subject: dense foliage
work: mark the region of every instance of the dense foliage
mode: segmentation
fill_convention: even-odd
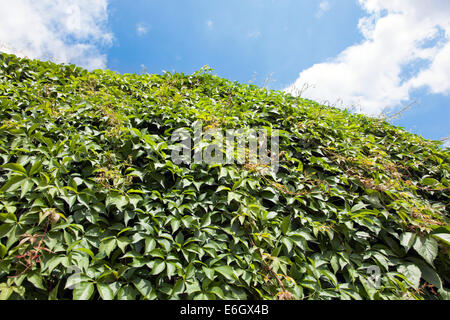
[[[87,71],[73,65],[59,65],[0,53],[0,299],[431,299],[448,299],[450,229],[448,224],[449,204],[450,152],[438,144],[409,133],[381,119],[371,118],[251,85],[236,83],[214,76],[207,67],[191,75],[166,73],[162,75],[119,74],[106,70]],[[273,175],[263,174],[258,163],[232,164],[175,164],[170,153],[177,144],[169,139],[176,128],[189,128],[200,120],[208,128],[267,128],[280,130],[279,170]]]

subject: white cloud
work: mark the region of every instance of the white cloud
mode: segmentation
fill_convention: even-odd
[[[38,1],[28,0],[16,0],[12,1],[0,0],[0,24],[0,50],[18,55],[58,62],[70,62],[91,69],[106,67],[106,55],[101,53],[99,47],[112,44],[113,34],[107,31],[108,10],[107,5],[107,0],[42,0]]]
[[[261,36],[261,32],[259,31],[250,31],[252,32],[248,32],[247,36],[248,38],[252,38],[255,39],[260,37]]]
[[[446,140],[443,145],[443,147],[448,148],[450,148],[450,140]]]
[[[317,64],[301,72],[298,79],[285,90],[294,93],[306,83],[315,86],[305,92],[302,96],[322,102],[327,100],[331,103],[341,100],[346,107],[359,106],[361,112],[369,114],[378,114],[386,107],[397,107],[409,100],[411,91],[424,86],[434,93],[447,95],[450,91],[450,0],[408,0],[359,0],[362,7],[368,14],[359,21],[358,27],[365,38],[362,42],[348,47],[337,56],[329,61]],[[407,75],[404,68],[412,68],[416,62],[422,62],[423,68]]]
[[[329,2],[326,0],[319,2],[319,7],[317,13],[316,12],[316,17],[319,18],[326,12],[330,10],[331,7]]]
[[[136,31],[139,36],[142,36],[148,33],[149,27],[148,28],[147,24],[143,23],[138,23],[136,26]]]
[[[212,28],[214,23],[213,22],[212,20],[208,20],[207,19],[206,24],[208,28]]]

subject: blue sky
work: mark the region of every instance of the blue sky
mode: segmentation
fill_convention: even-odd
[[[450,0],[232,0],[140,0],[131,2],[123,0],[53,0],[0,0],[0,8],[8,6],[8,12],[0,9],[0,50],[36,58],[75,63],[89,69],[106,68],[122,73],[141,73],[144,69],[150,73],[160,73],[164,70],[191,73],[206,65],[212,67],[216,75],[243,83],[250,83],[298,94],[307,83],[309,88],[302,92],[302,96],[327,104],[353,108],[358,112],[376,116],[384,111],[390,114],[411,103],[411,107],[392,123],[429,139],[441,139],[450,135]]]
[[[362,12],[359,6],[354,1],[342,1],[343,6],[336,7],[334,11],[324,13],[319,20],[316,16],[319,4],[314,1],[282,0],[276,1],[241,1],[237,0],[217,1],[200,0],[194,1],[136,1],[134,6],[130,6],[124,1],[117,0],[110,3],[111,13],[110,20],[113,32],[118,40],[108,51],[108,68],[121,72],[140,72],[143,63],[149,73],[159,73],[163,70],[191,73],[208,64],[219,76],[245,83],[254,80],[255,84],[264,85],[266,80],[272,74],[269,88],[282,89],[292,83],[297,77],[300,71],[337,54],[346,47],[360,40],[361,36],[355,27]],[[137,26],[143,26],[147,29],[144,34],[138,34]],[[336,29],[336,23],[342,27]]]

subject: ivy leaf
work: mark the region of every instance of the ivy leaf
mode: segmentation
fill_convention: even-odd
[[[37,173],[41,170],[43,161],[36,161],[30,169],[28,175],[29,176],[31,177],[32,176]]]
[[[86,248],[76,248],[75,250],[86,253],[87,254],[93,259],[94,259],[94,253],[90,250]]]
[[[76,300],[89,300],[94,292],[95,288],[93,283],[89,281],[79,283],[74,289],[73,292],[73,299]]]
[[[0,168],[3,168],[8,169],[14,172],[18,173],[22,175],[27,176],[27,172],[25,168],[21,165],[17,163],[8,163],[4,165],[1,165]]]
[[[135,289],[128,284],[126,285],[121,287],[117,293],[117,299],[120,300],[135,300],[136,298],[137,293]]]
[[[157,275],[161,273],[165,269],[166,265],[164,261],[162,260],[155,260],[152,270],[150,273],[152,275]]]
[[[0,285],[0,300],[8,300],[8,299],[14,291],[14,289],[6,284],[7,283],[1,284]]]
[[[438,289],[442,289],[443,287],[442,281],[438,273],[431,267],[425,263],[419,260],[414,262],[420,269],[422,274],[422,278],[427,282],[433,285]]]
[[[281,225],[281,230],[284,235],[286,235],[289,229],[290,225],[290,218],[291,220],[290,216],[287,216],[283,218]]]
[[[22,181],[26,179],[27,179],[27,177],[23,175],[15,175],[11,177],[10,177],[6,183],[0,188],[0,192],[12,192],[21,187]]]
[[[197,281],[192,281],[194,282],[187,282],[185,283],[186,287],[185,292],[188,294],[192,294],[201,291],[201,289]]]
[[[103,252],[109,257],[112,251],[116,248],[117,242],[118,241],[114,238],[110,238],[103,241],[101,243],[99,247],[99,252]]]
[[[71,289],[75,288],[80,285],[80,283],[89,281],[92,280],[85,275],[76,272],[72,274],[67,278],[66,284],[64,288],[67,289]]]
[[[54,256],[46,263],[47,269],[48,267],[48,272],[50,273],[60,264],[67,259],[66,256]]]
[[[98,291],[100,295],[103,300],[113,300],[115,295],[113,290],[109,284],[103,283],[96,283],[97,291]]]
[[[140,278],[136,281],[133,281],[133,283],[136,288],[142,296],[148,299],[152,291],[152,284],[150,281]]]
[[[130,194],[129,196],[128,194],[129,201],[132,206],[136,209],[138,206],[139,201],[143,200],[142,199],[142,197],[136,194]]]
[[[156,247],[156,243],[155,239],[150,237],[146,237],[145,240],[145,253],[149,253],[151,251]]]
[[[106,206],[115,205],[121,212],[128,203],[128,199],[126,196],[116,192],[113,192],[109,193],[106,199]]]
[[[0,238],[4,237],[4,236],[9,234],[11,231],[15,229],[15,225],[13,224],[3,223],[5,224],[0,225]]]
[[[35,287],[42,290],[46,290],[45,286],[43,284],[43,278],[39,273],[35,272],[31,273],[33,274],[27,276],[27,280],[31,282]]]
[[[216,295],[219,299],[225,300],[225,295],[223,291],[220,287],[214,286],[216,287],[214,287],[210,289],[210,293],[212,293]]]
[[[407,250],[405,251],[409,251],[409,250],[414,243],[416,239],[416,234],[411,232],[404,232],[406,233],[402,233],[400,237],[400,244]]]
[[[203,266],[202,269],[205,274],[209,280],[210,279],[212,282],[214,279],[214,269],[213,269]]]
[[[435,233],[437,234],[432,234],[431,236],[441,241],[450,246],[450,234],[446,233]]]
[[[214,270],[221,274],[222,275],[227,279],[230,280],[234,280],[234,276],[233,269],[229,266],[224,265],[224,266],[215,267]]]
[[[366,205],[368,204],[362,203],[361,202],[355,205],[351,208],[351,212],[356,212],[368,206]]]
[[[0,259],[1,259],[6,255],[7,251],[6,247],[2,244],[0,242]]]
[[[130,244],[131,241],[125,236],[124,236],[117,238],[117,245],[121,250],[124,254],[126,251],[126,246]]]
[[[440,184],[439,181],[438,181],[435,179],[427,177],[428,178],[425,178],[421,180],[421,184],[425,186],[435,186]]]
[[[28,178],[23,181],[22,180],[21,189],[21,193],[20,198],[22,198],[31,190],[34,185],[34,182],[30,179]]]
[[[229,205],[233,200],[234,200],[238,202],[239,203],[242,196],[242,195],[239,194],[235,192],[230,191],[232,192],[228,192],[227,199]]]
[[[433,262],[437,255],[438,251],[438,244],[436,240],[430,237],[417,237],[413,245],[413,247],[419,255],[421,255],[424,260],[428,262],[431,265],[433,265]]]
[[[184,280],[182,279],[178,279],[173,288],[172,294],[170,295],[175,296],[181,294],[184,292],[185,288]]]
[[[282,242],[285,246],[288,252],[291,252],[292,250],[293,244],[291,240],[289,238],[285,237],[283,239],[282,237]]]
[[[411,263],[407,263],[409,264],[400,265],[397,270],[398,272],[402,274],[411,282],[412,286],[415,290],[417,290],[420,284],[420,280],[422,275],[420,268],[419,268],[415,265]]]

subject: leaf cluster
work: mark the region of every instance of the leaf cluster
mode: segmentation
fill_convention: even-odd
[[[0,299],[448,299],[450,229],[449,223],[450,152],[438,144],[409,133],[382,120],[359,115],[280,92],[229,81],[216,76],[207,67],[191,75],[179,73],[149,74],[120,74],[107,70],[87,71],[76,66],[24,59],[0,53]],[[170,138],[175,129],[193,127],[198,120],[208,127],[227,129],[260,127],[280,132],[279,170],[271,175],[264,174],[256,164],[173,164],[170,151],[177,146]]]

